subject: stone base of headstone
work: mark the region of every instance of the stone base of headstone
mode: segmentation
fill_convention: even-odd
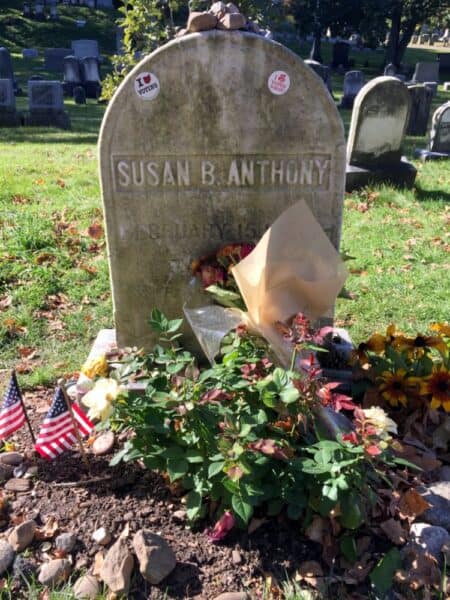
[[[83,86],[75,86],[73,89],[73,97],[75,104],[86,104],[86,92]]]
[[[21,114],[14,110],[10,110],[3,108],[0,112],[0,127],[16,127],[21,125],[22,121]]]
[[[415,156],[419,158],[423,161],[432,160],[442,160],[442,159],[446,160],[450,159],[450,153],[434,152],[424,149],[415,149]]]
[[[343,96],[338,106],[341,109],[352,109],[354,104],[354,101],[356,96]]]
[[[345,189],[347,193],[365,187],[370,184],[379,183],[388,183],[400,188],[412,188],[416,177],[417,171],[413,164],[407,161],[406,158],[402,158],[401,162],[387,167],[371,170],[362,168],[352,165],[347,165],[346,174],[346,184]]]
[[[424,85],[429,89],[432,91],[434,97],[437,93],[438,87],[438,83],[436,82],[424,82]]]
[[[66,111],[40,110],[35,110],[28,113],[25,118],[25,125],[30,126],[39,126],[54,127],[64,129],[70,129],[71,127],[70,117]]]
[[[84,87],[86,92],[86,97],[92,99],[97,99],[100,97],[101,91],[101,85],[97,82],[91,81],[87,81],[84,83]]]
[[[63,95],[66,97],[72,97],[74,93],[74,90],[79,84],[75,82],[69,82],[63,82],[62,85],[63,91]]]

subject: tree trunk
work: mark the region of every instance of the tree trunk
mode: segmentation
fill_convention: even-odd
[[[399,57],[400,30],[401,26],[402,6],[398,2],[394,8],[393,8],[391,16],[391,26],[389,34],[389,40],[386,52],[386,63],[393,63],[398,69],[400,66],[401,57]]]
[[[403,31],[400,39],[398,45],[398,57],[399,63],[401,63],[406,49],[411,40],[412,36],[413,35],[417,25],[416,21],[412,22],[411,20],[406,26]]]

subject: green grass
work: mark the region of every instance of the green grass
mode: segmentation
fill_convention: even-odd
[[[96,143],[104,106],[92,102],[79,107],[69,100],[66,104],[74,128],[70,131],[41,128],[1,129],[0,137],[0,370],[19,364],[26,372],[21,379],[28,385],[54,382],[59,376],[73,372],[81,365],[98,330],[113,325],[107,262],[103,239],[93,240],[86,231],[90,224],[102,221],[96,152]],[[383,331],[390,322],[395,321],[399,328],[412,333],[425,328],[431,321],[449,319],[449,237],[450,161],[436,163],[416,164],[419,170],[415,188],[410,191],[398,191],[390,187],[376,188],[346,197],[343,225],[342,247],[356,259],[348,264],[352,272],[346,286],[354,296],[354,300],[338,300],[336,313],[337,323],[347,326],[355,341],[359,341],[376,329]],[[424,138],[406,138],[406,153],[411,158],[414,147],[426,145]],[[434,104],[450,100],[450,94],[441,91]],[[19,108],[26,108],[26,98],[18,98]],[[345,111],[343,117],[347,128],[351,112]]]

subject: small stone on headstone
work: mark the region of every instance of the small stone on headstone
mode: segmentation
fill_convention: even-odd
[[[36,528],[36,524],[34,520],[28,520],[23,522],[19,525],[15,527],[8,537],[8,541],[11,546],[15,551],[20,552],[26,548],[33,540]]]
[[[234,4],[230,2],[226,4],[226,9],[228,13],[240,13],[240,11],[238,7]]]
[[[69,560],[65,559],[55,559],[41,565],[38,579],[41,584],[47,586],[52,587],[67,580],[71,571],[71,564]]]
[[[219,19],[227,12],[227,6],[224,2],[218,1],[219,2],[214,2],[211,6],[209,10],[210,13],[214,15]]]
[[[246,19],[243,14],[237,13],[227,13],[220,19],[217,25],[217,28],[223,30],[236,30],[244,28],[246,25]]]
[[[211,13],[203,12],[191,12],[188,19],[187,26],[187,32],[198,32],[203,31],[210,30],[215,28],[217,24],[217,17]]]
[[[111,431],[107,431],[96,438],[92,446],[92,450],[95,455],[103,455],[109,453],[112,449],[114,445],[115,441],[115,434]]]

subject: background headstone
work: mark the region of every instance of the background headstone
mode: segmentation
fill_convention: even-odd
[[[416,63],[415,71],[411,80],[416,83],[435,82],[439,82],[439,60],[434,62],[420,62]]]
[[[354,71],[350,71],[345,74],[343,86],[343,96],[341,100],[340,107],[346,109],[352,108],[355,99],[357,95],[364,85],[365,81],[364,75],[361,71],[355,70]]]
[[[331,75],[330,68],[316,61],[309,59],[304,61],[322,80],[326,86],[331,95],[332,94]]]
[[[410,97],[406,86],[396,78],[383,76],[374,79],[364,86],[356,98],[352,116],[347,146],[347,157],[348,163],[346,185],[347,192],[367,185],[368,181],[389,182],[403,186],[412,186],[415,179],[416,171],[412,164],[402,158],[402,148],[410,107]]]
[[[335,69],[341,66],[345,69],[347,69],[353,65],[349,59],[350,46],[348,42],[341,41],[337,41],[333,44],[332,57],[332,61],[331,68]]]
[[[70,120],[68,115],[64,109],[63,90],[62,85],[59,81],[34,81],[30,80],[28,83],[29,107],[29,113],[26,117],[25,124],[32,126],[51,126],[66,129],[70,128]]]
[[[406,135],[421,136],[426,135],[431,108],[433,93],[429,87],[421,84],[414,85],[408,85],[408,90],[411,100],[411,107],[407,125]]]
[[[63,89],[64,95],[72,96],[74,88],[78,86],[82,85],[82,80],[79,60],[74,56],[68,56],[64,58],[64,74]]]
[[[62,73],[64,69],[64,61],[65,57],[72,55],[72,48],[48,48],[44,50],[44,66],[45,70],[58,72]]]
[[[83,39],[72,41],[71,45],[73,54],[78,58],[91,57],[95,57],[99,58],[99,46],[97,40],[92,40]]]
[[[16,104],[14,92],[13,81],[10,79],[0,79],[0,127],[11,126],[16,126],[20,125],[20,116],[16,110]]]
[[[446,154],[450,156],[450,101],[449,101],[437,109],[433,115],[430,137],[429,150],[433,152]]]
[[[304,198],[334,245],[339,246],[345,167],[345,143],[342,123],[334,103],[322,83],[298,57],[279,44],[250,33],[211,31],[188,35],[173,41],[143,59],[126,78],[109,104],[100,132],[100,167],[118,344],[148,346],[155,341],[147,324],[151,309],[159,306],[170,319],[180,315],[192,292],[189,285],[191,261],[232,242],[256,242],[282,211]]]
[[[89,56],[81,59],[81,71],[83,80],[83,84],[85,89],[87,98],[91,98],[98,99],[100,95],[101,91],[99,64],[98,58],[93,56]]]

